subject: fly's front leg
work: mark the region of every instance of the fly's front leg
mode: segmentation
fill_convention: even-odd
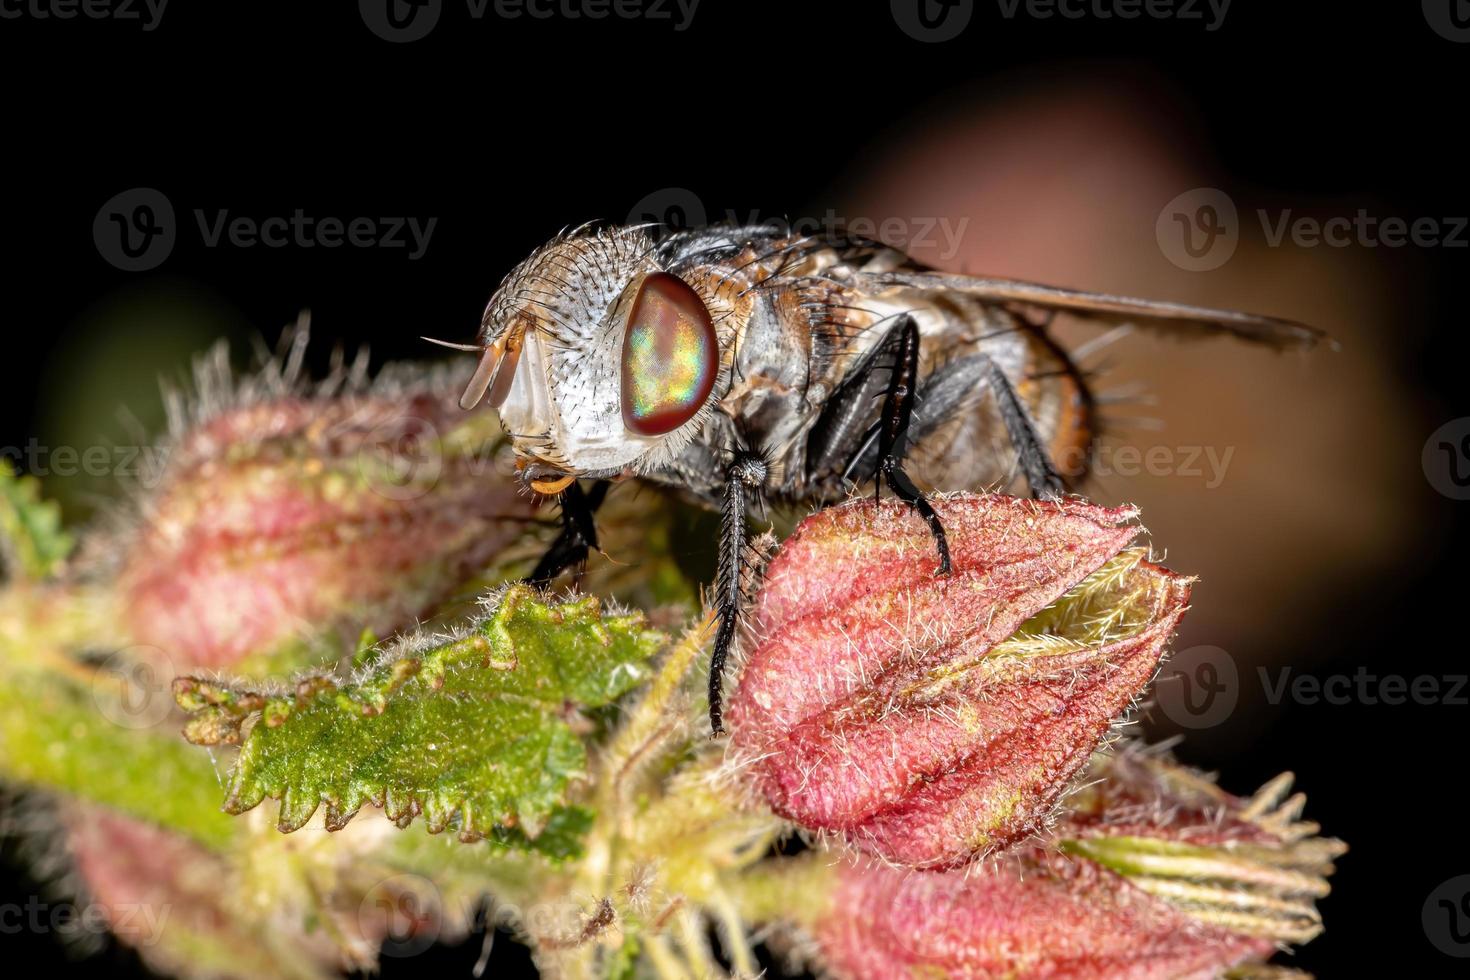
[[[760,455],[739,450],[725,471],[715,604],[719,625],[710,664],[708,698],[711,727],[714,737],[722,734],[723,671],[736,630],[742,602],[742,575],[744,564],[746,510],[752,496],[759,491],[767,476],[767,467]]]
[[[545,587],[565,569],[576,567],[576,582],[580,583],[589,552],[599,547],[594,517],[595,512],[604,499],[610,485],[607,480],[595,481],[590,491],[584,493],[576,480],[570,483],[560,495],[562,529],[526,580],[529,584]]]
[[[907,448],[907,435],[911,421],[918,373],[919,335],[916,321],[912,317],[904,316],[879,426],[878,439],[879,454],[878,471],[880,483],[875,483],[875,497],[882,481],[886,481],[897,497],[912,506],[926,522],[935,541],[940,563],[939,574],[948,575],[951,570],[951,560],[946,533],[936,512],[902,468],[902,460]]]

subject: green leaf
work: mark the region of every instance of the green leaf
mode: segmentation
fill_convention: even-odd
[[[595,597],[551,603],[530,587],[512,586],[499,597],[491,614],[455,636],[410,641],[386,654],[355,681],[340,683],[318,675],[299,682],[293,694],[267,694],[185,677],[174,685],[179,704],[194,715],[185,733],[195,743],[242,745],[228,788],[225,811],[240,814],[268,797],[280,800],[278,826],[284,833],[299,829],[324,803],[327,828],[340,829],[365,802],[379,805],[402,827],[422,813],[432,833],[453,827],[465,841],[485,838],[509,846],[531,846],[559,857],[574,854],[591,816],[570,804],[569,789],[586,772],[588,751],[573,727],[590,728],[580,710],[608,705],[649,676],[647,662],[665,640],[636,614],[604,616]]]
[[[0,544],[3,548],[5,563],[13,573],[35,580],[48,578],[56,571],[71,551],[73,540],[62,528],[60,509],[57,503],[41,499],[39,481],[32,477],[18,477],[8,460],[0,459]]]

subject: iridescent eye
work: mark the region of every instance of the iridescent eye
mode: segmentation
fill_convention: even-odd
[[[659,272],[647,275],[639,289],[628,318],[621,359],[621,393],[624,424],[631,432],[647,436],[666,434],[684,424],[700,410],[715,383],[718,361],[717,339],[708,310],[699,295],[677,276]]]

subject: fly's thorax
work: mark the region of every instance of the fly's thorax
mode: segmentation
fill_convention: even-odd
[[[735,307],[728,284],[698,270],[670,271],[662,266],[655,242],[639,229],[614,229],[558,239],[531,257],[507,278],[488,307],[480,340],[488,348],[513,331],[523,330],[518,366],[498,411],[525,471],[599,477],[649,472],[667,464],[702,431],[718,393],[727,383]]]

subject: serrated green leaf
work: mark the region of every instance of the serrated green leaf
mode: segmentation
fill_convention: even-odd
[[[382,806],[388,817],[404,827],[422,813],[432,833],[452,827],[466,840],[486,838],[509,846],[528,845],[556,856],[573,855],[589,818],[569,804],[568,787],[587,770],[587,749],[572,727],[582,709],[606,706],[645,680],[648,660],[664,641],[639,615],[604,616],[595,597],[551,603],[526,586],[506,589],[490,615],[454,638],[413,643],[384,657],[350,684],[315,676],[299,683],[293,695],[270,695],[186,677],[175,684],[179,704],[194,715],[185,734],[198,744],[238,743],[242,748],[229,784],[225,810],[238,814],[269,798],[280,800],[278,825],[285,833],[302,827],[324,803],[327,828],[339,829],[367,802]]]
[[[12,572],[36,580],[48,578],[56,571],[71,551],[73,540],[62,528],[60,509],[56,502],[41,499],[39,482],[33,477],[17,476],[8,460],[0,459],[0,538],[5,564]]]

